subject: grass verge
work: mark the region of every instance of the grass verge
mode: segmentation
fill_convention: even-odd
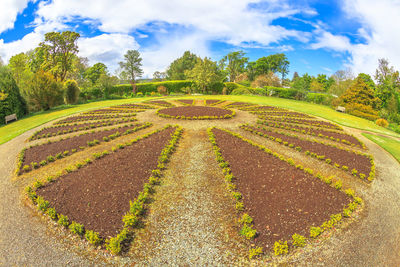
[[[373,135],[375,134],[362,133],[362,135],[374,142],[378,145],[385,149],[388,152],[395,158],[400,162],[400,142],[391,138],[381,136]]]

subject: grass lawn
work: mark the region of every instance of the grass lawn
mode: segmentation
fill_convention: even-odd
[[[373,122],[350,115],[337,112],[326,106],[309,103],[301,101],[292,100],[272,97],[256,96],[235,96],[231,95],[195,96],[184,96],[174,97],[170,99],[186,98],[216,99],[246,102],[250,102],[258,104],[271,105],[290,109],[325,118],[342,125],[387,135],[400,137],[400,135],[394,132],[379,126]],[[68,107],[61,109],[44,112],[24,118],[15,122],[0,127],[0,145],[29,130],[52,120],[56,119],[76,113],[92,109],[132,102],[142,101],[155,98],[147,97],[139,98],[115,100],[109,100],[96,102]]]
[[[69,106],[62,108],[58,108],[44,112],[40,112],[26,117],[22,119],[0,127],[0,145],[31,129],[53,120],[76,113],[92,109],[127,103],[128,102],[135,102],[147,100],[153,98],[147,97],[142,98],[123,99],[117,100],[110,100],[94,102],[80,105],[75,105]]]
[[[363,135],[383,148],[387,151],[392,155],[400,162],[400,142],[396,140],[386,137],[374,135],[372,134],[364,133],[361,135]]]

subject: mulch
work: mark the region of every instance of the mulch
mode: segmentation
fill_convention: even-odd
[[[282,240],[290,240],[294,233],[309,237],[310,226],[319,226],[333,214],[341,213],[344,206],[350,202],[350,198],[343,193],[327,185],[318,179],[261,150],[242,140],[218,129],[213,129],[217,143],[225,160],[229,162],[233,174],[236,178],[235,182],[239,191],[243,196],[243,201],[245,208],[244,212],[248,213],[254,220],[254,226],[258,233],[255,243],[266,248],[272,248],[275,241]]]
[[[25,150],[24,156],[23,165],[29,165],[33,162],[39,163],[40,161],[45,160],[49,155],[54,156],[59,153],[66,151],[70,151],[75,148],[77,151],[82,150],[80,147],[86,147],[82,149],[84,149],[88,146],[87,142],[90,141],[97,140],[103,143],[103,137],[109,136],[114,134],[118,132],[122,134],[126,131],[143,125],[143,123],[139,123],[132,126],[126,126],[115,129],[99,131],[93,133],[89,133],[71,137],[62,140],[49,143],[46,143],[28,148]]]
[[[184,106],[180,107],[175,107],[163,109],[159,110],[159,113],[168,115],[173,116],[198,117],[199,116],[223,116],[232,114],[232,111],[215,107],[201,106]]]
[[[306,151],[314,152],[318,155],[324,155],[326,159],[332,159],[332,165],[336,163],[347,166],[350,171],[354,168],[360,173],[365,174],[367,178],[371,170],[371,165],[370,160],[368,157],[345,150],[322,144],[315,142],[304,140],[299,138],[293,137],[256,127],[248,126],[250,128],[267,135],[276,138],[280,138],[281,140],[302,148],[302,154]]]
[[[53,182],[37,190],[37,194],[50,202],[50,206],[55,208],[57,212],[67,216],[71,221],[75,221],[84,225],[86,229],[93,230],[99,233],[104,238],[117,235],[123,227],[122,219],[125,213],[129,210],[130,206],[129,202],[135,200],[138,195],[143,189],[144,182],[147,182],[152,170],[156,168],[158,163],[158,158],[162,150],[171,138],[174,128],[168,128],[147,138],[141,140],[116,152],[94,161],[92,164],[87,165],[76,171],[65,175]]]

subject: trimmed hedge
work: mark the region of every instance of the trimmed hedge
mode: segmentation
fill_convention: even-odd
[[[136,86],[136,93],[140,92],[144,94],[154,92],[158,93],[157,92],[157,88],[160,86],[164,86],[168,89],[168,93],[174,92],[172,93],[184,93],[182,90],[183,87],[192,87],[192,82],[183,80],[184,81],[169,81],[159,82],[141,83],[137,83]],[[129,84],[119,84],[121,85],[116,85],[111,88],[110,90],[110,94],[123,95],[128,95],[132,93],[132,86]]]
[[[305,97],[305,93],[301,91],[295,89],[289,88],[282,88],[278,87],[266,86],[267,87],[263,87],[267,90],[267,95],[279,97],[281,98],[294,99],[298,100],[306,98]]]

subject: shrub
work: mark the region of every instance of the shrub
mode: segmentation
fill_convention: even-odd
[[[389,124],[388,121],[382,118],[378,119],[374,122],[378,125],[386,128],[390,125]]]
[[[310,236],[311,238],[315,238],[317,237],[322,233],[322,229],[319,227],[311,227],[310,230]]]
[[[65,98],[65,102],[68,104],[75,104],[77,101],[80,93],[79,88],[75,80],[67,80],[64,85]]]
[[[284,242],[280,240],[274,243],[274,253],[276,256],[284,254],[287,254],[288,252],[288,246],[287,241]]]
[[[24,165],[22,169],[23,169],[24,172],[29,172],[31,170],[31,166],[27,165]]]
[[[56,159],[52,156],[48,156],[47,159],[48,162],[54,162],[55,160]]]
[[[245,213],[241,216],[243,217],[239,220],[239,223],[244,224],[251,224],[253,220],[247,213]]]
[[[69,220],[67,216],[61,214],[59,215],[58,224],[65,227],[68,227],[69,223]]]
[[[125,227],[135,227],[137,224],[139,220],[138,219],[134,214],[133,214],[128,213],[124,215],[123,220],[123,221],[125,225]]]
[[[57,214],[55,209],[53,208],[48,208],[46,214],[47,212],[47,214],[51,219],[56,220],[57,218]]]
[[[299,247],[304,247],[305,245],[306,238],[303,236],[295,233],[295,234],[292,235],[293,243],[294,246]]]
[[[98,233],[91,230],[87,230],[85,233],[85,237],[88,242],[95,246],[100,245],[102,241],[102,239],[100,238]]]
[[[166,87],[162,85],[161,85],[157,87],[157,92],[161,95],[168,95],[168,91]]]
[[[339,180],[335,182],[334,187],[338,190],[340,190],[342,187],[342,182],[343,181]]]
[[[76,234],[82,236],[84,232],[84,228],[82,224],[77,223],[73,221],[69,226],[69,228],[71,232]]]
[[[251,227],[253,226],[251,225],[249,226],[248,224],[244,224],[240,231],[240,234],[244,236],[245,238],[251,240],[249,239],[254,239],[257,233],[257,231]]]
[[[36,199],[37,205],[38,205],[38,209],[41,211],[46,212],[49,207],[49,202],[44,200],[42,197],[38,196]]]

